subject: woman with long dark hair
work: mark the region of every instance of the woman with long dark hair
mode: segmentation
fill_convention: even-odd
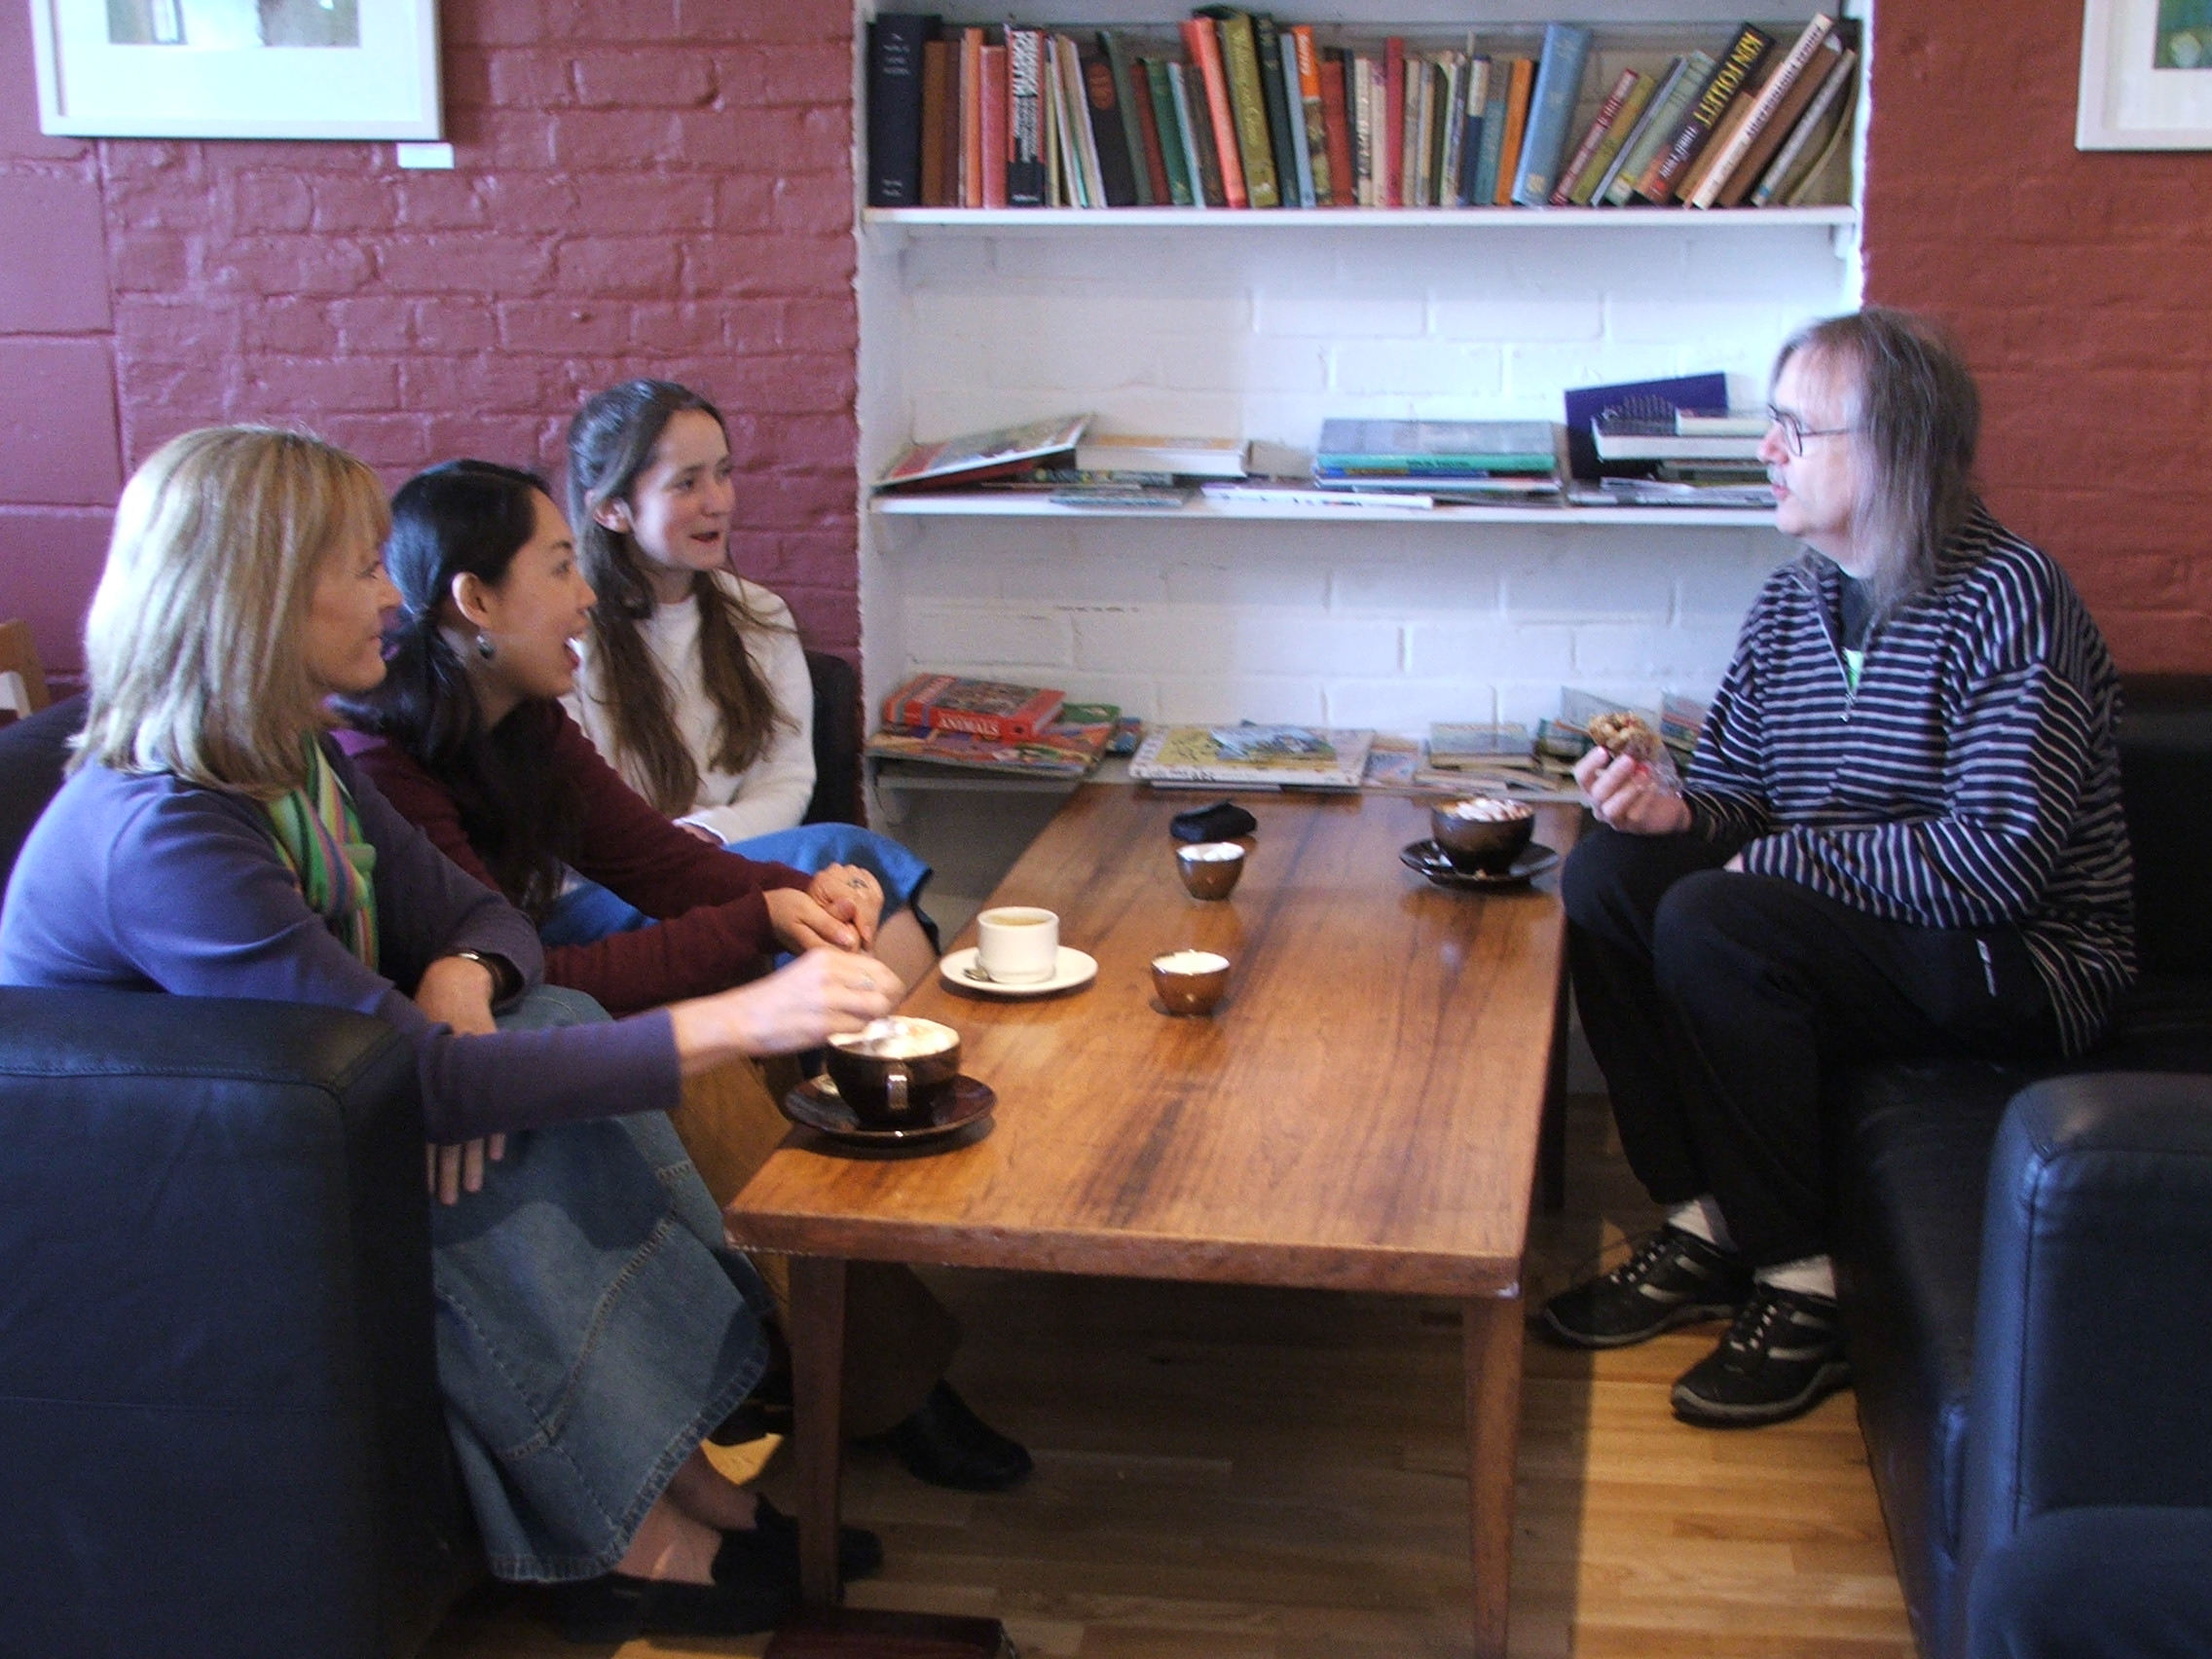
[[[811,684],[792,613],[780,597],[730,570],[730,538],[738,510],[726,424],[712,401],[676,383],[639,379],[592,396],[571,423],[568,441],[570,511],[585,574],[599,593],[571,712],[601,752],[648,802],[694,833],[748,854],[812,869],[836,861],[866,869],[885,893],[879,954],[913,983],[934,966],[935,946],[915,905],[929,867],[897,842],[851,825],[800,825],[815,783]],[[627,925],[631,919],[579,896],[548,937]]]
[[[740,856],[683,830],[640,797],[606,763],[556,700],[573,685],[575,648],[596,596],[578,571],[567,525],[538,479],[512,468],[467,460],[432,468],[403,486],[393,501],[388,562],[403,600],[387,677],[374,691],[343,705],[357,729],[339,738],[393,803],[457,863],[540,920],[558,910],[563,885],[588,881],[649,924],[565,943],[546,928],[548,980],[587,991],[615,1013],[648,1008],[759,975],[771,951],[825,944],[861,952],[876,941],[880,889],[862,867],[833,862],[811,875]],[[974,1490],[991,1490],[1019,1480],[1031,1466],[1024,1449],[979,1420],[942,1379],[958,1342],[958,1325],[908,1268],[856,1263],[852,1290],[855,1327],[867,1335],[852,1347],[843,1422],[854,1436],[881,1436],[920,1479]],[[765,1089],[747,1086],[719,1100],[726,1180],[742,1180],[780,1139],[785,1126]]]
[[[310,1003],[379,1015],[414,1046],[431,1155],[437,1360],[452,1438],[495,1573],[557,1587],[571,1635],[617,1641],[639,1632],[735,1633],[768,1628],[795,1600],[795,1546],[789,1524],[719,1476],[697,1447],[750,1393],[766,1367],[765,1295],[746,1260],[724,1247],[719,1215],[667,1122],[682,1077],[752,1056],[804,1050],[891,1010],[897,977],[870,957],[823,948],[744,986],[612,1022],[588,998],[541,986],[542,952],[527,918],[451,866],[327,740],[326,698],[367,694],[383,680],[382,626],[396,597],[379,554],[388,517],[377,479],[354,458],[296,433],[238,426],[188,433],[157,451],[126,488],[86,630],[92,704],[71,775],[23,846],[0,926],[0,983],[120,988]]]

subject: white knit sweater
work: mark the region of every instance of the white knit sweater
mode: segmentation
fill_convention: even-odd
[[[745,631],[746,649],[789,724],[778,724],[767,753],[741,776],[716,770],[711,761],[719,716],[706,695],[699,660],[699,615],[692,600],[657,607],[654,615],[641,624],[641,633],[668,687],[679,732],[701,773],[697,801],[678,822],[702,826],[727,843],[793,827],[800,823],[816,783],[812,742],[813,692],[803,651],[788,607],[769,590],[725,572],[715,572],[713,579],[741,597],[770,626]],[[644,791],[640,772],[616,747],[612,716],[587,640],[576,687],[563,702],[592,742],[632,786]]]

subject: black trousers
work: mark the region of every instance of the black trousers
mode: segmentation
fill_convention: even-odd
[[[2056,1025],[2046,990],[2018,931],[1924,929],[1875,919],[1785,879],[1721,870],[1736,848],[1692,835],[1642,837],[1597,827],[1579,842],[1563,872],[1571,977],[1586,1036],[1606,1079],[1627,1161],[1656,1201],[1671,1204],[1708,1194],[1717,1198],[1736,1245],[1754,1269],[1825,1251],[1828,1192],[1823,1147],[1822,1080],[1839,1066],[1944,1053],[2018,1059],[2056,1052]]]
[[[2198,1659],[2212,1650],[2212,1512],[2200,1508],[2113,1508],[2061,1509],[2038,1516],[1982,1560],[1972,1577],[1968,1635],[1971,1659]]]

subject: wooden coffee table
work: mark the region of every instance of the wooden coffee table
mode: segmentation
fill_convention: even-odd
[[[1097,958],[1097,980],[1083,990],[1021,1001],[959,991],[933,977],[903,1007],[962,1031],[965,1071],[994,1087],[999,1100],[988,1134],[932,1157],[850,1156],[797,1129],[730,1204],[729,1231],[748,1247],[791,1254],[803,1579],[810,1603],[834,1602],[845,1262],[854,1259],[1458,1297],[1464,1306],[1476,1651],[1503,1655],[1523,1336],[1520,1290],[1529,1220],[1559,1048],[1565,927],[1553,873],[1531,887],[1475,894],[1440,890],[1400,866],[1399,848],[1427,834],[1426,807],[1400,796],[1237,796],[1260,822],[1244,879],[1227,903],[1196,903],[1179,886],[1166,821],[1194,797],[1095,785],[1080,790],[1000,885],[992,903],[1045,905],[1061,914],[1063,941]],[[1155,1004],[1149,960],[1185,945],[1222,952],[1235,965],[1229,997],[1210,1017],[1169,1018]],[[1540,808],[1535,839],[1565,853],[1576,832],[1578,808]]]

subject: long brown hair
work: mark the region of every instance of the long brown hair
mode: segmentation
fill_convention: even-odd
[[[1785,342],[1774,366],[1775,377],[1793,356],[1804,353],[1823,370],[1848,366],[1857,384],[1850,440],[1859,445],[1867,485],[1856,516],[1879,545],[1879,559],[1870,580],[1876,614],[1887,617],[1933,582],[1945,545],[1971,515],[1977,499],[1973,474],[1980,421],[1979,393],[1955,339],[1932,318],[1890,308],[1869,307],[1804,326]]]
[[[676,383],[637,378],[597,394],[573,417],[568,435],[570,511],[582,570],[600,598],[591,614],[599,696],[611,710],[615,742],[633,781],[659,811],[674,817],[696,805],[701,772],[676,726],[668,689],[638,626],[653,614],[657,600],[633,537],[600,523],[596,513],[611,500],[629,501],[672,417],[686,410],[707,414],[728,435],[720,411],[703,396]],[[780,709],[744,644],[744,630],[779,627],[705,571],[692,573],[689,595],[699,613],[699,655],[704,689],[719,718],[713,764],[723,773],[740,774],[764,756],[779,728],[796,728],[791,714]]]

